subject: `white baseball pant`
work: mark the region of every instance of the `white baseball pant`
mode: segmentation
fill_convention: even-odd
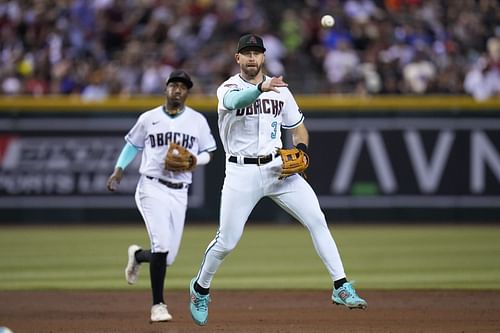
[[[310,233],[316,251],[326,267],[333,281],[344,278],[345,274],[342,262],[335,242],[328,228],[325,217],[321,209],[316,195],[308,182],[298,175],[294,175],[282,180],[278,179],[281,168],[281,160],[279,157],[266,164],[262,165],[235,163],[226,161],[226,175],[222,191],[219,228],[215,237],[206,250],[203,262],[197,276],[197,283],[204,288],[209,288],[212,280],[223,260],[236,246],[242,235],[245,224],[252,210],[260,199],[267,196],[304,225]]]

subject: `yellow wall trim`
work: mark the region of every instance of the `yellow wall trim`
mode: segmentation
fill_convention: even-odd
[[[296,99],[301,109],[308,111],[336,112],[341,111],[409,111],[416,110],[421,111],[426,110],[430,111],[439,110],[447,111],[468,110],[495,110],[500,111],[500,97],[482,102],[477,102],[468,96],[433,95],[429,96],[382,96],[366,97],[342,95],[297,95]],[[45,97],[17,96],[13,97],[7,96],[0,96],[0,112],[79,112],[83,111],[92,112],[112,111],[117,112],[141,112],[155,107],[164,103],[164,96],[142,97],[114,97],[98,102],[84,102],[77,96],[49,96]],[[217,103],[215,96],[193,95],[188,98],[186,104],[200,111],[207,112],[216,111]]]

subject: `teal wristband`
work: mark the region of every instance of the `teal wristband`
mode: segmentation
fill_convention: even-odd
[[[138,152],[138,149],[129,143],[127,142],[123,148],[118,158],[115,168],[118,167],[124,170],[136,156]]]

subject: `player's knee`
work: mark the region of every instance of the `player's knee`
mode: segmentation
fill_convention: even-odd
[[[238,243],[233,243],[226,245],[223,249],[224,253],[228,254],[233,251],[236,247],[236,244]]]
[[[303,223],[304,225],[310,229],[323,228],[328,225],[327,224],[326,219],[323,213],[320,211],[319,213],[308,215],[304,218]]]
[[[234,250],[236,246],[236,243],[230,243],[224,242],[226,243],[218,243],[213,249],[219,259],[222,259]]]
[[[226,239],[223,244],[224,249],[226,253],[229,253],[233,251],[236,247],[240,239],[241,238],[236,238],[232,239]]]
[[[221,232],[215,244],[214,245],[214,249],[215,249],[224,256],[228,254],[233,251],[236,247],[239,241],[240,237],[236,237],[232,235],[227,234],[229,233]]]

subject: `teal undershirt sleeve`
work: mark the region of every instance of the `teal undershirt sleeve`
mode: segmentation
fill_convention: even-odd
[[[253,103],[262,92],[256,86],[247,89],[241,90],[235,90],[227,92],[223,100],[224,107],[225,107],[229,110],[239,109],[240,108],[245,107]]]
[[[127,142],[123,148],[120,154],[116,163],[115,168],[119,167],[123,170],[129,165],[131,161],[133,161],[139,150],[131,144]]]

